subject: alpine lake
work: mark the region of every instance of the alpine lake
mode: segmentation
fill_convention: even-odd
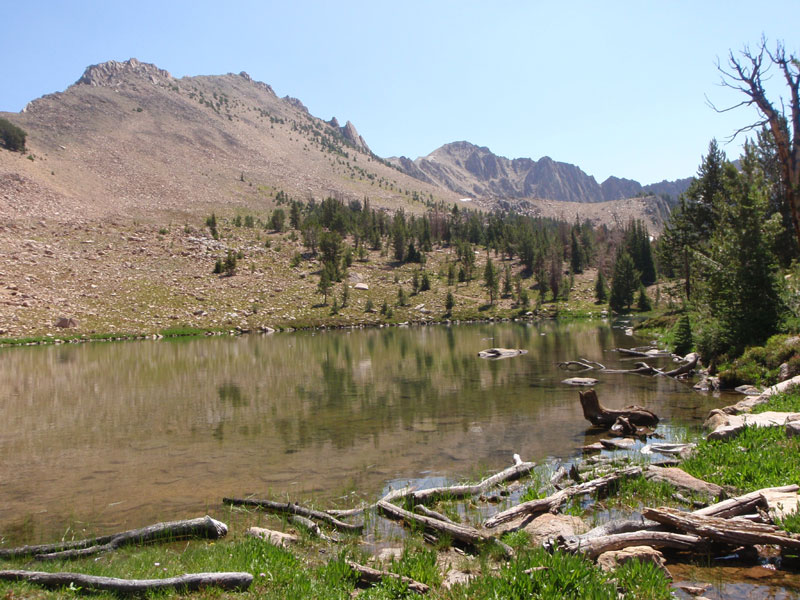
[[[562,370],[557,363],[580,358],[597,361],[611,368],[631,368],[633,362],[613,350],[648,343],[629,335],[629,322],[517,322],[332,330],[110,343],[67,344],[0,349],[0,542],[4,546],[55,541],[77,530],[101,535],[163,521],[209,515],[224,519],[223,496],[249,496],[343,508],[377,500],[390,489],[409,484],[421,487],[478,478],[511,466],[515,452],[528,461],[569,464],[582,456],[579,448],[608,435],[589,428],[578,400],[578,388],[561,383],[565,378],[582,374]],[[589,372],[602,403],[612,409],[639,403],[662,418],[657,431],[668,442],[698,436],[708,410],[731,402],[692,390],[691,384],[667,378]],[[680,569],[675,579],[703,578],[725,597],[800,598],[793,586],[752,585],[721,569]],[[494,347],[525,349],[527,354],[501,360],[481,360],[478,351]],[[669,358],[650,361],[650,365],[667,367]]]

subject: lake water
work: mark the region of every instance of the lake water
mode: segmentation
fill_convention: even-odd
[[[221,511],[221,497],[246,495],[348,506],[379,497],[391,482],[439,477],[471,477],[510,466],[514,452],[529,460],[574,456],[578,447],[597,438],[588,434],[575,388],[560,383],[569,374],[555,367],[558,361],[582,357],[613,366],[628,365],[611,348],[641,343],[605,322],[490,324],[312,332],[121,343],[79,344],[0,349],[0,538],[17,543],[57,539],[68,526],[86,526],[99,533],[143,526],[161,520],[187,518]],[[660,431],[669,436],[675,428],[698,427],[709,410],[720,402],[672,379],[600,374],[597,389],[601,402],[612,408],[641,403],[662,417]],[[479,359],[476,352],[489,347],[526,348],[527,355],[496,361]]]

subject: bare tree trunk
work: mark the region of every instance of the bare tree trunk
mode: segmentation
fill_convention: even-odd
[[[109,591],[126,594],[140,594],[150,590],[165,590],[194,591],[209,587],[218,587],[224,590],[241,591],[248,589],[254,577],[249,573],[231,572],[187,574],[181,576],[162,579],[139,580],[123,579],[64,572],[52,573],[35,571],[13,570],[0,571],[0,580],[13,581],[25,581],[50,588],[62,588],[72,585],[87,590]]]

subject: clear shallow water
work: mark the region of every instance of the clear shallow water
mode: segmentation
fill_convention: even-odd
[[[88,524],[98,533],[142,526],[153,522],[221,512],[221,497],[248,495],[353,505],[359,497],[374,501],[390,482],[438,477],[457,479],[506,468],[516,452],[527,460],[572,456],[581,445],[596,440],[582,416],[577,389],[560,383],[571,374],[556,368],[556,362],[583,357],[612,366],[631,365],[609,349],[637,344],[621,330],[599,322],[560,324],[548,322],[532,324],[488,324],[321,332],[6,349],[0,351],[0,535],[15,543],[50,540],[63,534],[67,525]],[[661,434],[698,425],[717,401],[671,379],[602,374],[597,389],[602,403],[613,408],[637,403],[651,408],[662,417]],[[500,361],[479,360],[477,351],[491,347],[524,348],[529,354]]]

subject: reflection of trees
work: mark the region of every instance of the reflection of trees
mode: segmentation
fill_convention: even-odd
[[[55,448],[67,448],[90,435],[93,446],[183,432],[196,439],[224,433],[226,443],[255,444],[255,437],[273,437],[282,448],[293,450],[310,447],[348,448],[370,436],[379,444],[382,434],[423,426],[428,431],[468,428],[471,422],[535,414],[538,406],[577,402],[577,394],[560,386],[562,374],[554,369],[556,361],[580,356],[612,363],[616,361],[601,350],[632,341],[621,331],[596,323],[540,323],[390,329],[192,340],[178,344],[153,342],[77,346],[42,348],[6,352],[0,368],[0,389],[11,390],[3,408],[15,431],[51,431],[63,437],[47,441]],[[602,400],[615,408],[625,403],[662,403],[653,382],[619,378],[603,382]],[[530,354],[500,362],[479,360],[477,351],[492,346],[527,348]],[[33,437],[17,437],[18,450],[33,449]]]

